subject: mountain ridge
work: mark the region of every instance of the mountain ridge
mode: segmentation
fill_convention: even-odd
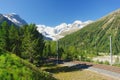
[[[11,21],[7,19],[7,18],[2,15],[4,14],[0,14],[0,24],[2,24],[5,20],[10,26],[11,24],[16,25]]]
[[[88,24],[93,22],[94,21],[90,20],[83,22],[79,20],[78,20],[74,21],[74,22],[70,24],[64,23],[62,23],[54,27],[43,25],[40,24],[35,26],[37,26],[37,31],[38,29],[39,33],[43,33],[42,34],[45,38],[47,40],[57,40],[64,37],[65,36],[78,30],[82,28]],[[14,24],[16,26],[20,27],[27,24],[27,22],[18,15],[15,13],[11,13],[7,14],[0,14],[0,23],[4,22],[2,21],[7,21],[9,25]]]
[[[47,26],[43,25],[37,25],[37,30],[41,33],[46,37],[48,37],[52,39],[53,40],[57,40],[64,37],[66,35],[76,31],[91,23],[94,22],[90,20],[83,22],[79,20],[77,20],[72,23],[70,24],[65,23],[61,23],[61,24],[54,27]],[[64,34],[65,33],[67,34]]]
[[[3,14],[4,18],[5,17],[12,22],[18,26],[22,26],[27,24],[27,22],[18,15],[15,13],[11,13],[9,14]]]
[[[107,53],[108,55],[109,51],[109,44],[110,46],[109,41],[110,43],[109,38],[111,36],[112,36],[112,40],[113,54],[119,54],[120,52],[120,42],[119,44],[120,38],[120,25],[119,27],[120,23],[120,9],[115,11],[114,11],[111,13],[107,15],[105,15],[105,16],[90,24],[89,24],[78,31],[75,32],[75,33],[68,35],[61,39],[60,39],[59,43],[60,41],[60,46],[64,49],[68,50],[70,46],[74,46],[75,47],[75,51],[77,51],[83,53],[83,52],[86,53]],[[82,51],[79,51],[80,50]]]
[[[4,22],[5,20],[9,25],[13,25],[12,24],[18,27],[20,27],[24,25],[29,24],[27,22],[18,15],[14,13],[10,13],[8,14],[0,14],[0,24]]]

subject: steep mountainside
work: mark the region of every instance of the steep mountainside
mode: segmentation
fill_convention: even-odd
[[[63,49],[68,49],[70,46],[74,46],[77,52],[77,50],[84,50],[85,52],[87,51],[88,53],[93,52],[100,52],[109,53],[109,46],[110,40],[109,42],[109,37],[112,36],[112,49],[114,54],[116,54],[120,53],[120,10],[117,10],[104,17],[86,26],[80,30],[72,34],[68,35],[60,40],[59,42],[61,47],[63,47]]]
[[[14,13],[10,13],[12,14],[4,14],[3,16],[5,17],[12,22],[18,26],[22,26],[28,23],[18,15]]]
[[[10,25],[12,24],[16,25],[14,23],[9,20],[1,14],[0,15],[0,24],[5,21]]]
[[[5,21],[10,25],[12,24],[17,26],[21,26],[27,24],[27,22],[21,18],[20,17],[20,16],[14,13],[15,14],[11,13],[13,14],[0,14],[0,24]]]

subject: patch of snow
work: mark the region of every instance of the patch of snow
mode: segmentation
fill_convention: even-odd
[[[63,23],[57,26],[53,27],[42,25],[37,25],[37,30],[45,36],[49,37],[53,39],[54,37],[54,40],[58,40],[56,39],[59,38],[63,38],[64,36],[59,35],[64,32],[71,31],[75,29],[80,29],[89,24],[93,22],[94,21],[89,20],[89,21],[84,22],[77,20],[75,21],[71,24],[69,24]],[[57,37],[57,38],[56,38],[56,37]]]
[[[27,22],[21,18],[20,17],[20,16],[15,13],[10,13],[12,14],[3,14],[4,18],[5,17],[12,22],[17,25],[20,26],[27,24]]]
[[[7,18],[14,23],[21,23],[14,18],[11,18],[10,14],[9,16],[5,15],[3,16]]]

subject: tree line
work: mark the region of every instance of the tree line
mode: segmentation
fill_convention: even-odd
[[[41,60],[40,58],[44,57],[43,53],[45,45],[44,39],[42,35],[42,34],[39,33],[36,28],[38,28],[34,25],[36,24],[25,25],[21,27],[17,27],[13,25],[8,25],[8,24],[5,20],[0,26],[0,48],[7,51],[11,52],[24,59],[28,60],[32,63],[38,64]]]

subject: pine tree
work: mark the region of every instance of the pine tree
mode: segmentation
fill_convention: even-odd
[[[1,48],[8,51],[10,50],[9,47],[9,37],[8,39],[9,31],[8,33],[9,27],[6,21],[5,21],[1,24],[0,31],[0,48]]]
[[[22,51],[20,51],[21,47],[21,42],[19,34],[19,29],[13,25],[11,25],[9,31],[9,37],[10,41],[9,42],[10,48],[10,52],[16,53],[18,56],[21,56],[20,52]]]
[[[35,59],[37,62],[39,62],[40,58],[41,57],[42,57],[43,50],[44,46],[44,43],[43,36],[40,34],[39,33],[37,30],[35,25],[33,24],[29,25],[24,26],[23,30],[24,30],[22,42],[22,57],[24,58],[28,58],[31,63],[33,63]]]

